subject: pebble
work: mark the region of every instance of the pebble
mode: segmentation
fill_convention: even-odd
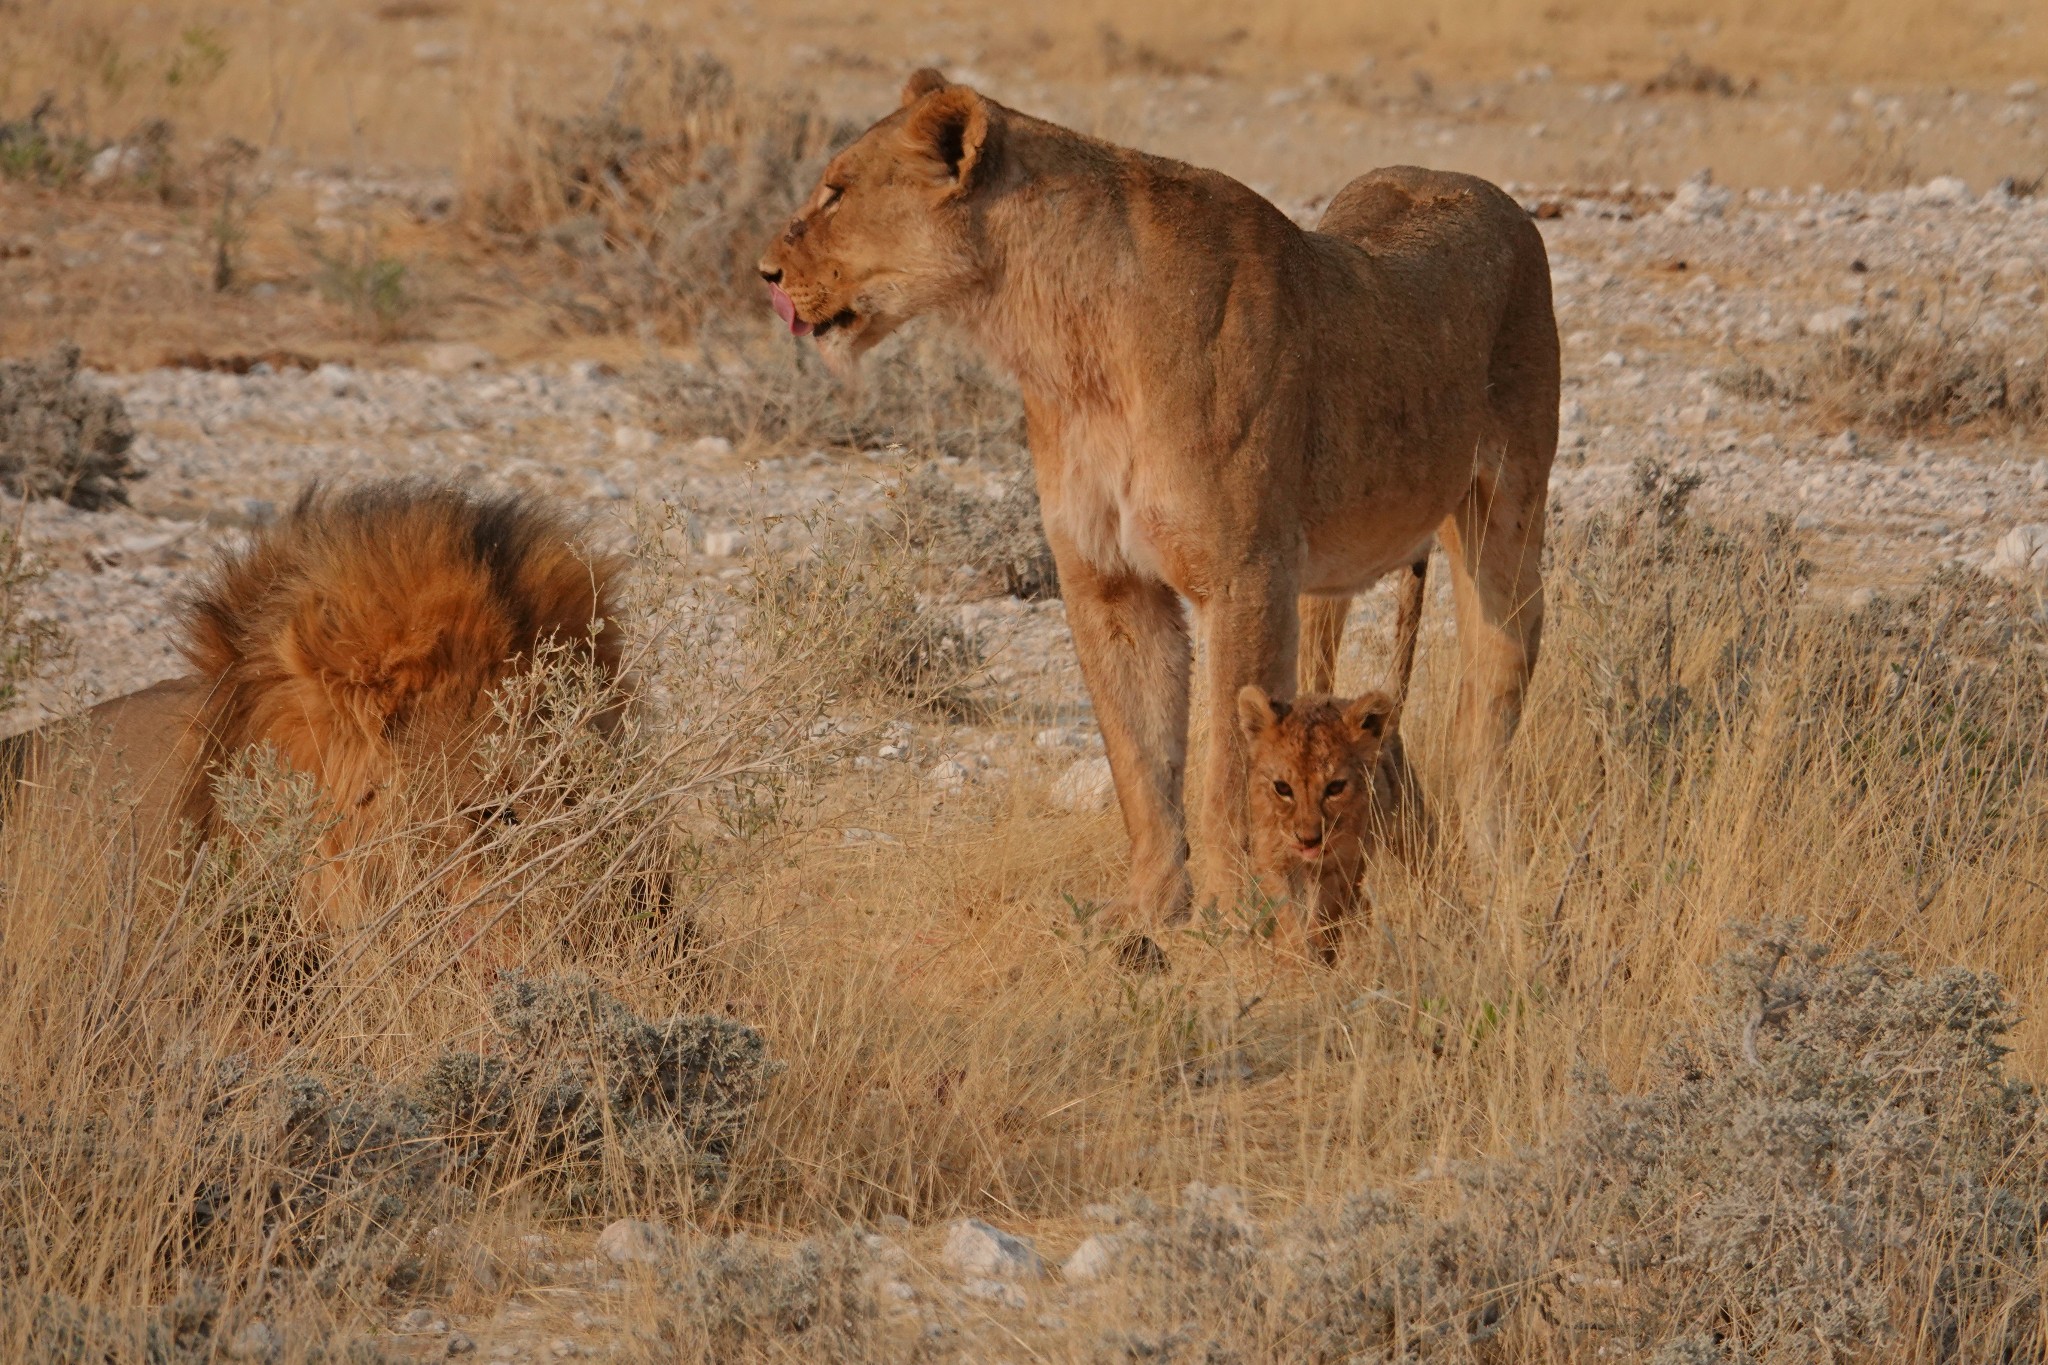
[[[1031,1242],[1027,1239],[1007,1233],[979,1219],[967,1218],[950,1225],[941,1253],[942,1263],[955,1272],[967,1276],[1017,1278],[1038,1278],[1042,1273],[1042,1262]]]
[[[1122,1240],[1113,1233],[1097,1233],[1086,1238],[1062,1263],[1062,1275],[1070,1282],[1088,1282],[1101,1278],[1114,1268],[1122,1250]]]
[[[403,1333],[414,1334],[429,1333],[438,1334],[448,1330],[448,1325],[445,1319],[437,1316],[430,1310],[423,1308],[416,1308],[402,1315],[397,1322],[397,1330]]]
[[[1809,336],[1822,337],[1849,334],[1861,329],[1867,320],[1867,315],[1862,309],[1850,306],[1840,306],[1815,312],[1804,321],[1803,330]]]
[[[283,1350],[283,1342],[276,1331],[262,1320],[255,1320],[246,1324],[222,1349],[222,1353],[228,1360],[250,1362],[270,1362],[276,1360]]]
[[[963,788],[973,777],[972,771],[958,759],[947,758],[939,762],[926,771],[925,779],[928,784],[942,791],[954,791]]]
[[[452,1357],[473,1353],[476,1349],[476,1343],[469,1337],[461,1333],[452,1333],[448,1339],[446,1345],[446,1354]]]
[[[422,350],[420,358],[423,367],[434,374],[455,375],[468,371],[486,368],[496,363],[496,356],[484,347],[472,343],[444,342],[429,345]]]
[[[1685,222],[1698,222],[1708,218],[1718,219],[1724,216],[1733,201],[1733,191],[1713,185],[1711,169],[1702,169],[1681,184],[1664,210],[1665,216]]]
[[[659,449],[661,442],[659,435],[648,428],[630,425],[621,425],[613,428],[613,446],[620,454],[635,458],[651,455]]]
[[[735,558],[744,553],[747,547],[747,538],[744,532],[734,530],[706,531],[703,538],[704,554],[713,558]]]
[[[999,1303],[1012,1309],[1021,1310],[1028,1307],[1029,1300],[1021,1289],[1013,1284],[986,1278],[974,1278],[964,1282],[960,1289],[965,1295],[980,1300]]]
[[[1114,780],[1107,757],[1090,757],[1077,760],[1066,769],[1053,787],[1052,800],[1058,808],[1071,812],[1089,812],[1107,810],[1115,799]]]
[[[672,1257],[677,1246],[675,1236],[662,1226],[643,1220],[627,1218],[614,1221],[602,1230],[596,1240],[595,1250],[599,1255],[617,1265],[658,1263]]]
[[[2048,525],[2038,523],[2017,525],[1997,542],[1987,567],[1995,575],[2019,581],[2033,581],[2048,577]]]

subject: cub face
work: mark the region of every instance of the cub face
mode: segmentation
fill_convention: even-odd
[[[1375,802],[1375,772],[1384,742],[1396,718],[1396,704],[1384,691],[1348,700],[1311,695],[1290,703],[1273,699],[1257,685],[1248,685],[1238,694],[1240,723],[1249,743],[1249,797],[1253,853],[1262,870],[1316,869],[1327,859],[1349,857],[1360,850],[1366,822]]]
[[[901,106],[832,159],[811,195],[769,245],[758,265],[776,312],[794,335],[815,337],[829,360],[856,357],[913,317],[962,300],[978,276],[976,223],[981,195],[993,171],[992,107],[970,88],[950,85],[934,70],[917,71],[904,88]]]

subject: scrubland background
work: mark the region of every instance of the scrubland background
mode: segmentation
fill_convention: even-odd
[[[522,819],[478,832],[484,888],[451,902],[428,840],[397,839],[350,861],[344,905],[309,898],[299,880],[321,819],[291,775],[259,761],[225,779],[243,838],[169,868],[137,865],[118,810],[60,801],[0,825],[0,1355],[32,1361],[435,1358],[716,1360],[2021,1361],[2042,1359],[2044,980],[2044,581],[2048,490],[2042,329],[2048,20],[2017,4],[912,7],[0,3],[0,358],[74,341],[139,435],[110,467],[127,507],[23,502],[0,545],[0,713],[10,729],[171,672],[176,596],[306,478],[427,474],[583,501],[599,541],[631,554],[640,718],[615,751],[578,731],[591,680],[542,669],[557,721],[511,735]],[[1035,520],[1014,398],[940,334],[908,336],[851,398],[773,331],[747,276],[755,250],[819,165],[926,62],[1028,111],[1237,174],[1304,219],[1352,173],[1392,160],[1448,165],[1509,181],[1546,230],[1567,363],[1545,653],[1514,764],[1523,857],[1491,870],[1457,854],[1370,873],[1373,910],[1329,971],[1278,958],[1258,905],[1227,907],[1171,931],[1165,974],[1123,972],[1104,915],[1124,853]],[[1435,600],[1407,725],[1427,789],[1442,802],[1456,649]],[[1344,683],[1377,679],[1388,613],[1376,595],[1356,615]],[[494,920],[490,952],[458,954],[454,929]]]

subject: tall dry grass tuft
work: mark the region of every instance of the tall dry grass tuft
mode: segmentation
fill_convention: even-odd
[[[1085,1201],[1122,1202],[1124,1269],[1044,1331],[1052,1359],[2021,1360],[2040,1355],[2038,1228],[2048,1197],[2034,1094],[2048,1039],[2022,1010],[2043,987],[2045,642],[2029,606],[1989,580],[1951,576],[1855,615],[1809,601],[1796,532],[1701,523],[1674,472],[1646,465],[1626,506],[1554,529],[1546,651],[1514,762],[1526,858],[1498,869],[1373,867],[1373,915],[1329,971],[1279,960],[1251,923],[1225,912],[1168,932],[1168,973],[1124,974],[1095,907],[1118,881],[1115,817],[1063,813],[1047,796],[1058,764],[1019,744],[1011,783],[967,787],[941,802],[908,765],[849,761],[874,727],[917,701],[891,689],[862,583],[918,580],[918,550],[865,534],[801,563],[816,598],[784,594],[766,557],[734,589],[692,589],[645,565],[641,717],[612,745],[578,725],[575,678],[533,682],[558,700],[507,764],[534,779],[454,852],[439,834],[384,851],[356,934],[300,925],[289,780],[252,770],[245,826],[271,851],[163,876],[125,862],[117,828],[65,810],[34,831],[9,822],[0,924],[0,1225],[10,1229],[3,1328],[14,1347],[83,1320],[140,1342],[206,1295],[209,1342],[260,1316],[292,1343],[347,1332],[415,1300],[485,1309],[537,1276],[512,1248],[526,1229],[585,1235],[604,1217],[654,1215],[689,1232],[634,1319],[650,1360],[913,1359],[922,1323],[876,1298],[886,1264],[853,1226],[898,1213],[919,1226],[969,1213],[1034,1233],[1056,1255]],[[1427,635],[1406,733],[1429,791],[1446,792],[1451,648]],[[482,920],[489,952],[529,984],[509,987],[457,947]],[[551,1032],[521,1031],[522,992],[549,991]],[[646,1080],[711,1075],[713,1054],[734,1059],[724,1091]]]
[[[593,109],[568,116],[521,112],[504,132],[501,147],[474,172],[469,207],[480,226],[556,256],[570,270],[572,283],[549,296],[561,325],[596,332],[637,326],[666,339],[681,339],[707,312],[755,295],[754,263],[761,243],[792,210],[830,152],[851,139],[857,128],[825,118],[807,98],[741,91],[730,68],[713,55],[665,46],[650,29],[623,48],[609,89]]]

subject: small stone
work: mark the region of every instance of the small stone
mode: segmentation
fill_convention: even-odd
[[[1852,334],[1861,329],[1867,320],[1867,316],[1862,309],[1850,306],[1843,306],[1819,311],[1809,316],[1802,325],[1806,335],[1819,337]]]
[[[447,1322],[426,1308],[417,1308],[407,1312],[399,1318],[396,1328],[399,1332],[409,1334],[432,1333],[438,1334],[447,1330]]]
[[[1075,760],[1055,783],[1052,793],[1053,803],[1063,810],[1080,813],[1106,810],[1115,798],[1114,780],[1107,758],[1098,756]]]
[[[1825,450],[1831,456],[1838,458],[1857,458],[1865,453],[1860,440],[1854,430],[1845,430],[1826,445]]]
[[[1122,1240],[1114,1234],[1096,1233],[1084,1240],[1062,1263],[1062,1275],[1070,1282],[1089,1282],[1100,1278],[1114,1268],[1122,1249]]]
[[[476,1344],[471,1338],[464,1334],[458,1332],[450,1335],[446,1344],[446,1354],[452,1357],[473,1353],[476,1349]]]
[[[1022,1310],[1028,1306],[1028,1300],[1023,1291],[1013,1284],[986,1278],[975,1278],[962,1283],[962,1293],[980,1300],[999,1303],[1013,1309]]]
[[[1967,203],[1970,197],[1968,184],[1959,177],[1941,175],[1910,192],[1911,198],[1917,203],[1932,207],[1950,207]]]
[[[889,1280],[882,1286],[882,1291],[885,1296],[898,1302],[911,1303],[918,1297],[914,1288],[901,1280]]]
[[[1681,184],[1664,210],[1666,216],[1690,222],[1723,217],[1733,200],[1733,192],[1725,188],[1713,186],[1711,169],[1702,169]]]
[[[485,368],[495,363],[496,357],[486,348],[472,343],[456,342],[430,344],[421,351],[421,363],[424,368],[437,374],[452,375]]]
[[[431,67],[440,67],[454,64],[461,56],[461,48],[453,43],[442,41],[424,41],[416,44],[413,49],[414,60],[421,65]]]
[[[900,838],[888,833],[860,827],[847,827],[842,832],[842,845],[850,847],[869,845],[881,845],[900,846],[902,842]]]
[[[2029,477],[2031,487],[2038,492],[2048,492],[2048,457],[2035,462],[2030,468]]]
[[[1199,1181],[1191,1181],[1182,1189],[1182,1205],[1185,1212],[1248,1231],[1254,1226],[1241,1191],[1237,1187],[1225,1185],[1211,1186]]]
[[[661,444],[659,434],[647,428],[630,425],[620,425],[613,429],[613,447],[623,455],[636,458],[653,454]]]
[[[1111,1226],[1120,1226],[1124,1220],[1123,1210],[1114,1205],[1103,1203],[1087,1203],[1081,1209],[1082,1216],[1091,1220]]]
[[[733,530],[707,531],[703,537],[704,554],[714,558],[734,558],[744,553],[747,547],[747,538],[744,532]]]
[[[1845,598],[1845,607],[1852,613],[1861,613],[1867,610],[1877,601],[1878,595],[1874,589],[1867,587],[1861,587],[1851,591]]]
[[[274,1329],[261,1320],[254,1320],[245,1325],[224,1347],[222,1352],[230,1361],[269,1362],[275,1360],[283,1350],[283,1342]]]
[[[598,1255],[617,1265],[658,1263],[674,1255],[677,1243],[672,1233],[660,1225],[643,1220],[626,1218],[614,1221],[602,1230],[596,1240],[595,1249]]]
[[[2040,523],[2017,525],[2000,539],[1986,567],[1995,575],[2018,580],[2033,580],[2048,576],[2048,526]]]
[[[926,771],[925,778],[928,784],[943,791],[954,791],[963,788],[971,780],[972,772],[966,765],[957,759],[948,758],[939,762]]]
[[[878,1220],[880,1227],[887,1232],[901,1233],[910,1231],[912,1227],[911,1221],[899,1214],[885,1213]]]
[[[2031,98],[2039,92],[2040,86],[2038,82],[2031,79],[2020,79],[2010,84],[2005,91],[2007,97],[2013,99],[2024,99]]]
[[[686,457],[704,460],[724,458],[731,454],[733,447],[731,441],[721,436],[709,435],[697,438],[684,447],[683,453]]]
[[[361,397],[361,388],[355,372],[348,366],[332,362],[321,364],[312,373],[312,379],[325,387],[333,397]]]
[[[969,1218],[956,1221],[950,1226],[941,1254],[943,1262],[957,1273],[974,1276],[1012,1278],[1037,1278],[1042,1272],[1042,1262],[1029,1240],[1009,1234],[981,1220]]]

